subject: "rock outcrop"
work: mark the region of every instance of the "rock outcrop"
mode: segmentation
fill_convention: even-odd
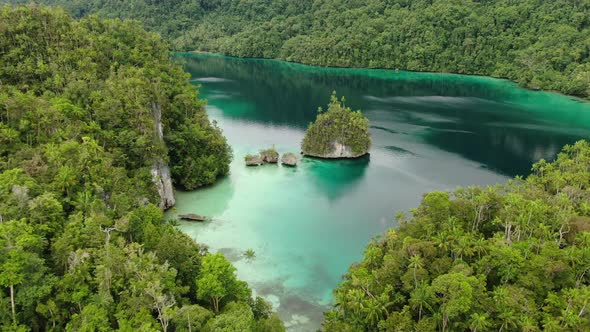
[[[160,161],[153,164],[151,171],[152,179],[156,186],[158,193],[160,197],[160,202],[159,207],[163,209],[167,209],[175,205],[175,201],[174,192],[169,166],[163,162]]]
[[[259,166],[263,164],[264,163],[262,157],[259,155],[247,155],[245,158],[246,167],[247,166]]]
[[[338,100],[334,94],[331,98],[327,111],[320,110],[315,122],[309,125],[302,143],[302,153],[307,156],[330,159],[357,158],[367,154],[371,145],[371,140],[369,132],[369,120],[358,111],[353,111],[344,105],[344,99]]]
[[[297,166],[298,162],[298,158],[296,154],[292,153],[289,152],[282,155],[281,159],[281,163],[286,166],[294,167]]]
[[[331,142],[331,149],[324,153],[316,153],[312,151],[304,152],[304,154],[308,156],[321,158],[332,159],[357,158],[363,156],[368,152],[363,150],[357,153],[353,152],[352,148],[346,145],[342,144],[337,141]]]
[[[260,158],[261,156],[263,162],[266,163],[278,163],[279,158],[279,154],[273,146],[272,148],[260,151]]]
[[[172,183],[171,175],[169,167],[160,156],[157,161],[152,165],[151,173],[153,182],[156,186],[160,199],[159,207],[165,210],[175,205],[174,189]],[[155,126],[157,137],[160,142],[163,142],[163,127],[161,119],[162,111],[161,105],[156,103],[152,103],[151,108]]]

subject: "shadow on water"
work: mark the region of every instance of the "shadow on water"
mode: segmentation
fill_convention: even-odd
[[[473,133],[430,130],[424,131],[422,138],[428,143],[434,145],[443,150],[456,153],[467,159],[474,160],[482,164],[487,168],[508,176],[521,175],[525,176],[530,173],[532,164],[542,159],[552,159],[564,145],[571,144],[578,139],[568,135],[559,135],[545,136],[541,132],[532,130],[503,128],[485,128]]]
[[[389,122],[402,122],[423,128],[414,134],[428,144],[449,152],[458,154],[465,158],[483,164],[487,168],[508,176],[530,174],[531,164],[541,159],[552,159],[563,146],[590,135],[590,131],[582,126],[588,117],[588,112],[578,111],[561,116],[555,112],[539,112],[535,114],[521,105],[500,101],[495,101],[472,97],[444,97],[440,96],[420,97],[411,97],[370,98],[370,108],[383,109],[383,105],[389,107],[388,117]],[[377,126],[371,128],[395,133],[395,131]],[[553,117],[560,117],[554,121]]]
[[[389,146],[385,146],[384,149],[394,155],[399,156],[415,156],[417,155],[413,152],[408,150],[401,147],[391,145]]]
[[[327,104],[330,95],[335,89],[339,95],[346,96],[347,102],[353,109],[362,108],[367,105],[367,99],[386,100],[392,96],[477,96],[493,99],[509,90],[504,86],[495,86],[481,82],[466,82],[462,85],[454,80],[452,75],[426,74],[374,70],[375,75],[359,75],[362,70],[308,67],[284,62],[229,58],[214,56],[200,55],[186,59],[185,68],[193,74],[195,84],[203,83],[202,92],[206,94],[212,89],[227,91],[237,91],[234,97],[239,96],[256,105],[256,110],[248,114],[240,114],[240,118],[266,123],[294,125],[303,128],[314,119],[318,107]]]
[[[365,174],[370,161],[370,153],[360,158],[354,159],[332,160],[328,160],[312,158],[307,157],[303,159],[306,169],[306,173],[315,187],[331,201],[335,201],[353,189],[356,185],[360,183]]]

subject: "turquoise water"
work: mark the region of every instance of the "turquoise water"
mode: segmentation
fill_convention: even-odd
[[[181,222],[180,228],[199,242],[225,254],[237,266],[239,277],[249,282],[255,292],[271,301],[291,331],[312,331],[319,327],[323,311],[332,301],[331,293],[350,264],[360,259],[364,248],[371,238],[395,225],[394,214],[417,206],[423,193],[434,190],[448,190],[458,186],[495,184],[515,175],[527,175],[531,163],[541,158],[553,158],[562,145],[590,136],[590,105],[562,95],[524,90],[509,82],[482,77],[375,70],[318,68],[267,60],[248,60],[206,55],[192,55],[183,58],[185,68],[191,73],[193,83],[201,85],[200,96],[207,99],[209,116],[218,122],[233,148],[235,156],[230,175],[213,186],[192,192],[178,192],[175,213],[196,213],[212,217],[214,221],[203,224]],[[304,158],[297,168],[268,165],[256,168],[246,168],[242,160],[245,155],[274,145],[279,152],[298,152],[306,125],[313,120],[318,106],[326,105],[333,90],[346,97],[348,105],[363,112],[370,120],[373,145],[368,158],[335,162]],[[252,248],[256,253],[256,259],[245,260],[242,252]]]

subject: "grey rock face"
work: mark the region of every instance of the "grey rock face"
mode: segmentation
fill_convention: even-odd
[[[316,154],[304,151],[304,154],[308,156],[331,159],[359,158],[368,152],[359,153],[355,154],[350,147],[340,143],[337,140],[332,143],[332,149],[329,153],[323,154]]]
[[[274,155],[267,155],[263,156],[263,162],[268,163],[278,163],[278,154]]]
[[[152,175],[152,179],[156,186],[158,193],[160,197],[160,202],[159,206],[163,209],[167,209],[175,205],[174,189],[173,189],[169,166],[161,161],[155,163],[152,167],[151,173]]]
[[[245,159],[246,166],[259,166],[263,164],[263,160],[259,155],[256,155],[252,156],[247,156]]]
[[[274,147],[265,150],[261,150],[259,154],[262,159],[263,162],[273,164],[278,163],[279,159],[279,154]]]
[[[160,199],[160,208],[167,209],[175,205],[174,191],[169,166],[160,158],[157,162],[153,164],[151,172],[153,181],[156,186]],[[163,128],[161,119],[162,111],[161,105],[153,102],[151,106],[152,114],[154,119],[156,132],[159,140],[163,141]]]
[[[297,166],[298,162],[298,156],[293,153],[285,153],[281,158],[281,163],[284,165],[289,166],[293,166],[291,167]]]

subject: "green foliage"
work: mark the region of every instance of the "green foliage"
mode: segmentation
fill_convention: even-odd
[[[211,126],[202,124],[207,122],[203,109],[199,117],[202,117],[200,125],[194,124],[189,126],[183,127],[181,131],[168,137],[168,143],[170,147],[169,153],[172,164],[172,176],[183,186],[187,189],[194,189],[201,186],[212,184],[220,177],[229,174],[229,164],[232,158],[232,152],[215,121]],[[188,98],[194,98],[194,96]]]
[[[173,325],[176,331],[202,331],[207,321],[214,317],[211,311],[204,308],[198,305],[190,305],[188,306],[184,306],[176,311],[175,315],[172,320]]]
[[[92,332],[97,331],[101,332],[114,331],[110,326],[108,319],[108,311],[104,308],[97,306],[93,304],[89,304],[79,313],[73,315],[72,320],[68,323],[67,328],[68,330],[72,330],[84,332]]]
[[[76,16],[95,14],[109,18],[130,18],[139,20],[150,30],[159,32],[168,39],[176,50],[199,50],[241,57],[274,58],[322,66],[384,68],[423,71],[486,75],[511,79],[526,87],[553,90],[586,97],[590,96],[590,55],[587,51],[590,26],[587,13],[590,2],[586,0],[523,0],[519,1],[503,0],[496,1],[402,0],[327,0],[323,1],[253,0],[245,1],[219,0],[154,2],[143,0],[130,0],[123,3],[110,1],[39,0],[43,3],[63,6]],[[3,0],[14,3],[26,3],[30,0]]]
[[[158,36],[144,31],[134,23],[100,19],[93,16],[75,22],[62,10],[31,5],[27,7],[0,7],[0,191],[0,331],[113,331],[163,331],[187,328],[200,331],[215,317],[209,300],[199,303],[197,280],[209,280],[208,274],[224,286],[223,307],[235,301],[256,305],[246,284],[236,279],[231,264],[221,256],[215,262],[222,261],[223,274],[211,264],[205,249],[164,220],[150,172],[153,162],[169,162],[178,184],[191,188],[210,183],[228,171],[231,152],[217,125],[209,123],[203,106],[181,68],[171,62],[167,46]]]
[[[14,220],[0,223],[0,287],[9,290],[10,304],[11,320],[14,325],[18,324],[21,313],[16,307],[19,305],[27,306],[28,302],[26,297],[31,297],[31,300],[38,299],[42,296],[47,296],[46,292],[39,294],[41,285],[37,283],[39,274],[43,275],[44,269],[44,261],[40,256],[43,246],[42,239],[38,236],[33,234],[33,228],[23,220]],[[30,294],[23,294],[17,291],[22,288],[30,289]],[[34,271],[39,267],[40,271]]]
[[[286,331],[284,326],[277,314],[273,314],[267,318],[263,318],[258,321],[255,330],[257,332],[282,332]]]
[[[188,75],[170,61],[168,47],[157,35],[145,32],[135,24],[113,20],[103,21],[93,16],[76,22],[59,10],[49,10],[31,5],[27,7],[4,8],[0,14],[7,27],[1,31],[0,47],[2,54],[0,101],[1,138],[13,149],[0,152],[0,165],[7,163],[8,153],[26,145],[59,144],[68,140],[79,141],[84,137],[95,141],[112,156],[114,165],[143,172],[159,160],[169,161],[175,182],[190,189],[211,183],[229,172],[231,150],[215,123],[211,124],[193,86],[187,81]],[[80,165],[64,165],[60,172],[65,190],[77,180],[71,174]],[[45,170],[41,156],[28,165],[39,172]]]
[[[224,311],[219,315],[210,321],[205,327],[204,331],[217,332],[252,332],[255,325],[254,314],[253,316],[252,309],[246,303],[240,302],[233,302],[228,304]]]
[[[370,148],[371,140],[369,133],[369,122],[367,118],[363,117],[360,111],[353,111],[344,105],[344,98],[339,101],[334,91],[331,97],[326,113],[320,108],[315,122],[309,125],[302,143],[302,150],[305,155],[318,156],[318,157],[330,155],[335,149],[334,144],[338,143],[343,145],[351,150],[352,155],[359,156],[367,153]]]
[[[248,249],[244,251],[243,256],[248,260],[254,260],[252,259],[256,258],[256,254],[254,250],[252,249]]]
[[[363,261],[351,267],[343,282],[335,291],[336,306],[325,314],[325,331],[371,331],[375,330],[400,331],[486,331],[511,330],[584,331],[590,326],[590,312],[587,307],[590,300],[590,210],[588,206],[590,183],[588,168],[590,161],[590,143],[581,141],[574,145],[565,147],[554,162],[540,161],[533,166],[534,173],[525,180],[517,178],[505,184],[486,188],[460,188],[452,192],[435,192],[426,194],[420,206],[412,210],[410,219],[399,217],[399,230],[392,230],[370,243],[365,252]]]
[[[235,269],[227,259],[220,253],[215,254],[209,254],[203,257],[202,262],[202,275],[196,280],[197,286],[197,298],[200,300],[210,301],[214,309],[215,313],[219,312],[225,302],[229,300],[239,300],[246,301],[250,296],[250,291],[245,283],[236,279]]]

